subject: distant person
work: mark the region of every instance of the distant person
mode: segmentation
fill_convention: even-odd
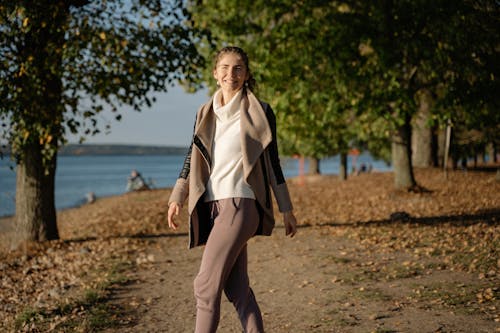
[[[149,187],[144,180],[141,175],[136,169],[132,170],[127,182],[127,191],[134,191],[149,190]]]
[[[357,175],[361,175],[359,174],[363,173],[367,172],[367,167],[365,163],[362,163],[360,166],[360,167],[357,172]]]
[[[89,204],[94,203],[96,201],[96,197],[94,192],[88,192],[86,195],[86,203]]]
[[[275,224],[271,194],[272,188],[279,210],[283,215],[286,235],[293,237],[296,232],[296,219],[292,210],[292,204],[280,164],[277,145],[275,116],[270,106],[258,100],[252,91],[254,80],[250,72],[247,54],[239,47],[225,47],[216,54],[213,74],[219,88],[210,100],[200,108],[197,114],[192,144],[186,156],[182,170],[169,199],[168,222],[170,229],[178,229],[173,217],[178,215],[182,205],[187,199],[190,225],[190,248],[205,244],[199,271],[194,281],[194,289],[197,305],[195,333],[216,332],[219,323],[221,298],[223,291],[236,308],[244,332],[264,332],[262,315],[250,285],[247,269],[247,241],[255,235],[270,235]]]

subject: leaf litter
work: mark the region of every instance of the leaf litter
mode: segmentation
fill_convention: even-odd
[[[500,258],[499,253],[500,184],[490,172],[449,172],[446,179],[440,170],[416,170],[417,182],[429,191],[418,193],[395,191],[392,187],[393,175],[389,173],[360,174],[343,181],[329,175],[290,179],[289,186],[300,227],[295,240],[285,239],[280,216],[274,236],[253,238],[249,243],[249,267],[253,288],[261,305],[266,326],[270,332],[401,332],[442,331],[467,332],[471,329],[480,332],[498,331],[499,315]],[[181,230],[175,233],[166,228],[166,211],[169,188],[98,199],[95,203],[58,212],[61,240],[23,246],[17,250],[10,250],[15,235],[8,230],[1,233],[0,282],[0,330],[9,332],[82,331],[99,330],[109,332],[163,331],[190,332],[193,328],[194,302],[191,289],[202,249],[187,250],[186,209],[179,216]],[[233,332],[239,325],[230,306],[224,302],[219,332]],[[93,292],[97,292],[97,304],[103,304],[108,321],[92,326],[90,318],[97,310],[88,306]],[[171,318],[163,314],[173,303],[179,313]]]

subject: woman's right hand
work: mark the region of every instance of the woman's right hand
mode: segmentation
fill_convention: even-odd
[[[170,229],[176,230],[178,227],[174,220],[174,216],[175,216],[179,215],[180,209],[181,208],[179,203],[175,202],[171,202],[169,206],[168,213],[168,224]]]
[[[284,220],[286,236],[294,237],[297,231],[297,221],[295,216],[292,211],[288,211],[288,212],[283,213],[283,220]]]

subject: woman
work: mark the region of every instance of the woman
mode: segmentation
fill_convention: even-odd
[[[292,211],[292,205],[280,164],[277,150],[275,117],[269,105],[259,101],[251,91],[254,82],[246,53],[238,47],[225,47],[216,54],[213,75],[219,87],[209,102],[201,107],[197,114],[192,142],[179,177],[169,198],[168,223],[170,228],[178,229],[174,217],[178,215],[183,203],[187,198],[190,224],[190,248],[205,244],[199,272],[194,281],[194,289],[197,302],[196,332],[215,332],[219,323],[221,295],[223,290],[236,309],[245,332],[264,332],[262,318],[254,295],[249,285],[247,270],[247,242],[253,235],[270,235],[274,226],[273,206],[270,195],[270,187],[272,188],[280,211],[283,215],[286,234],[292,237],[296,234],[296,219]]]

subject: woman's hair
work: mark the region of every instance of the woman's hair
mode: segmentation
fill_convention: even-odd
[[[231,53],[235,53],[239,55],[242,59],[246,67],[247,73],[248,71],[249,76],[248,80],[245,81],[245,87],[252,91],[254,90],[256,83],[256,82],[250,70],[248,57],[244,50],[238,47],[234,46],[226,46],[219,50],[215,56],[214,63],[214,69],[215,69],[218,63],[224,54]]]

